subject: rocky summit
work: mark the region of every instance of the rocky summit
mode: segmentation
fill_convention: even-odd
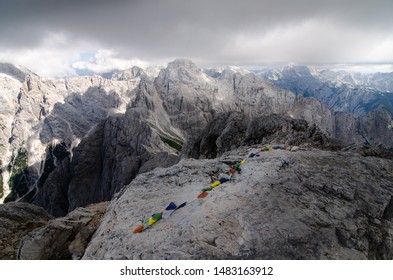
[[[116,195],[86,250],[83,259],[391,259],[393,255],[393,186],[393,161],[363,156],[348,152],[333,152],[310,148],[289,147],[281,149],[258,152],[262,147],[256,146],[225,153],[219,158],[202,160],[184,159],[170,168],[159,169],[140,175]],[[162,212],[171,202],[179,205],[186,201],[186,206],[173,212],[169,218],[159,220],[140,233],[133,233],[134,229],[153,214]],[[230,180],[212,189],[205,198],[197,198],[202,189],[223,177],[228,177],[227,172],[232,164],[246,159],[239,172],[235,173]],[[249,154],[258,154],[250,159]]]

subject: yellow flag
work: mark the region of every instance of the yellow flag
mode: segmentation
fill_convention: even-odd
[[[148,221],[149,223],[149,225],[151,225],[155,223],[157,221],[152,217],[150,217]]]
[[[216,181],[210,185],[212,186],[211,187],[213,188],[221,184],[220,181]]]

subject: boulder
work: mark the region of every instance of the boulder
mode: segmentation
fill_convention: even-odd
[[[6,204],[0,204],[0,259],[8,259],[6,260],[16,259],[17,250],[18,250],[19,243],[23,237],[35,229],[42,226],[46,225],[53,217],[46,213],[44,209],[40,207],[27,203],[19,203],[11,202]]]
[[[18,250],[17,259],[26,260],[38,260],[61,259],[79,259],[83,254],[86,246],[99,224],[101,219],[107,208],[109,202],[102,202],[102,203],[90,205],[84,208],[78,208],[71,212],[65,217],[55,219],[50,221],[47,225],[35,230],[31,232],[22,239]]]

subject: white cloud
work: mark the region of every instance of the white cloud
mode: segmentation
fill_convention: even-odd
[[[121,68],[140,63],[136,58],[156,63],[174,57],[188,57],[197,62],[204,62],[200,66],[260,64],[277,62],[320,63],[390,63],[393,59],[393,18],[391,14],[393,7],[393,0],[343,0],[320,1],[300,0],[296,1],[284,0],[249,0],[185,1],[181,0],[161,1],[90,1],[63,1],[41,0],[29,9],[28,0],[19,0],[2,6],[0,10],[0,52],[9,57],[43,73],[53,72],[53,75],[72,74],[72,64],[79,68],[85,67],[98,72],[107,71],[111,68]],[[86,61],[86,57],[78,56],[86,52],[98,52],[94,61]],[[39,62],[41,51],[44,62],[54,61],[54,66],[44,69]],[[58,34],[59,30],[68,35],[56,35],[48,36],[48,30]],[[30,54],[25,64],[21,58],[16,58],[20,54],[22,58]],[[87,46],[83,40],[89,41],[91,45]]]
[[[109,49],[99,49],[94,56],[87,61],[78,61],[73,63],[72,66],[74,69],[87,70],[91,71],[95,73],[102,73],[109,72],[115,70],[123,70],[134,66],[138,66],[142,68],[146,68],[150,63],[137,59],[122,59],[117,57],[118,53],[117,51]]]
[[[9,48],[0,50],[0,61],[7,62],[23,66],[31,70],[44,78],[54,78],[72,76],[76,76],[75,69],[71,68],[71,63],[79,58],[81,52],[86,51],[93,45],[90,42],[74,41],[64,34],[48,33],[41,43],[35,47],[30,47],[25,46],[19,49],[13,49]]]
[[[364,73],[378,73],[376,72],[383,73],[388,73],[393,72],[393,64],[358,64],[354,65],[348,64],[340,64],[336,65],[326,65],[326,68],[336,71],[343,71],[357,72]]]
[[[371,63],[388,62],[393,61],[393,37],[386,37],[386,34],[376,32],[372,34],[368,33],[366,38],[364,32],[355,26],[344,26],[339,23],[329,19],[319,18],[312,18],[299,22],[294,22],[283,25],[278,25],[266,31],[259,32],[238,33],[233,39],[233,43],[229,44],[222,50],[221,55],[224,57],[233,57],[239,61],[246,59],[250,62],[263,63],[285,62],[312,63]]]
[[[388,37],[390,38],[381,38],[376,42],[375,43],[370,50],[368,60],[371,61],[388,61],[392,62],[393,60],[393,36]]]
[[[355,64],[364,65],[370,69],[369,65],[377,64],[380,69],[382,64],[387,65],[393,61],[393,36],[388,34],[383,30],[364,30],[355,25],[346,24],[331,17],[311,17],[300,20],[278,22],[269,25],[269,28],[259,28],[259,26],[235,30],[231,33],[227,33],[222,44],[218,43],[211,45],[202,40],[204,48],[190,41],[186,46],[182,45],[182,40],[158,43],[154,46],[186,50],[185,54],[178,54],[192,59],[201,67],[205,66],[214,67],[218,65],[261,65],[294,62],[301,64],[333,64],[337,63],[351,65]],[[136,66],[146,69],[152,63],[161,64],[176,56],[154,55],[155,61],[148,57],[144,60],[138,59],[138,47],[133,43],[126,48],[115,44],[101,43],[94,39],[82,39],[87,37],[69,33],[50,33],[46,32],[38,44],[13,47],[0,46],[0,61],[21,65],[44,77],[61,77],[74,76],[85,70],[99,74],[117,69],[121,70]],[[156,50],[150,50],[146,47],[140,48],[154,54]],[[195,32],[190,31],[188,36],[192,38]]]
[[[98,44],[94,42],[90,42],[70,37],[62,33],[48,33],[36,47],[25,47],[18,49],[0,49],[0,61],[7,62],[22,66],[27,68],[44,78],[58,78],[76,76],[77,74],[76,70],[87,70],[98,74],[111,71],[116,69],[123,70],[135,66],[144,67],[149,66],[147,62],[136,59],[122,59],[117,57],[118,52],[112,49],[104,49]],[[90,58],[85,56],[90,53]]]
[[[16,65],[20,65],[27,68],[32,71],[44,78],[54,78],[61,77],[72,76],[76,75],[75,70],[68,66],[65,62],[64,59],[74,55],[67,52],[59,52],[58,50],[38,49],[29,50],[29,49],[16,50],[18,51],[10,50],[1,50],[0,55],[0,61],[8,62]]]

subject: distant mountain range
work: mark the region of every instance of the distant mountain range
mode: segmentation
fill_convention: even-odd
[[[383,108],[393,115],[393,73],[354,73],[342,71],[321,70],[299,65],[291,65],[278,69],[267,70],[263,73],[264,77],[280,88],[292,91],[296,94],[306,97],[314,97],[336,111],[341,111],[353,113],[356,117],[363,117],[369,112],[379,108]]]

